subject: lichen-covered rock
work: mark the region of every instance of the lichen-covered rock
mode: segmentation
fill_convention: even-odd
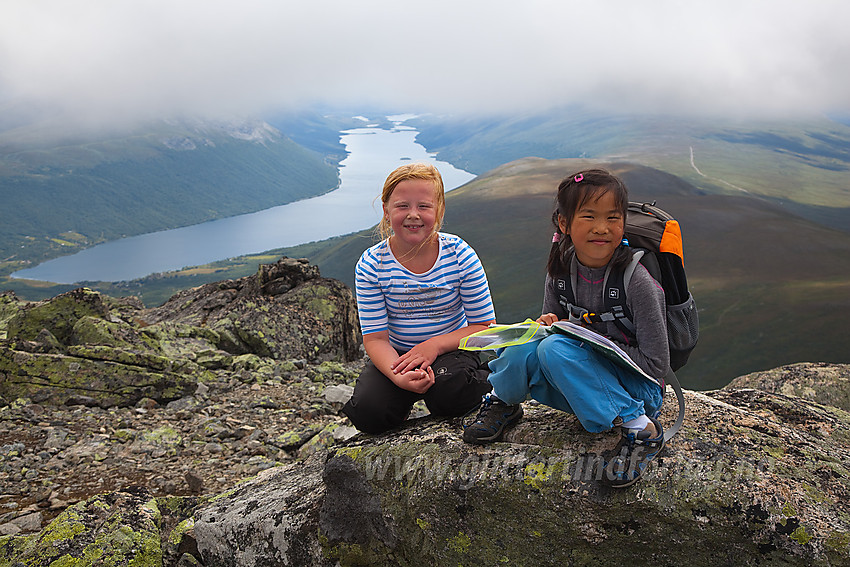
[[[162,516],[156,501],[143,489],[131,491],[110,493],[95,497],[70,507],[38,534],[24,538],[9,537],[0,539],[0,567],[12,567],[22,565],[29,567],[54,567],[62,565],[132,567],[162,567],[163,555],[161,537],[161,526]]]
[[[79,288],[50,299],[25,305],[6,322],[7,338],[21,340],[34,340],[42,329],[46,329],[62,343],[71,344],[74,325],[82,318],[88,316],[103,318],[108,315],[108,307],[104,302],[101,294],[86,288]]]
[[[213,283],[177,293],[165,304],[146,313],[145,318],[148,322],[172,321],[214,330],[218,337],[218,348],[234,354],[252,353],[277,359],[338,360],[353,360],[359,356],[360,340],[356,309],[351,290],[339,281],[320,277],[318,268],[306,262],[284,257],[274,264],[259,266],[257,274],[239,279]]]
[[[615,442],[614,433],[588,434],[571,415],[528,403],[526,415],[501,443],[481,447],[462,443],[457,422],[420,420],[394,434],[379,437],[359,436],[321,456],[270,471],[196,513],[195,536],[205,566],[339,565],[592,565],[653,563],[660,565],[844,565],[850,563],[850,414],[793,397],[751,390],[732,390],[707,394],[687,392],[688,416],[685,425],[644,478],[628,490],[611,490],[598,481],[598,464]],[[674,418],[670,407],[662,418],[668,423]]]
[[[325,558],[317,536],[319,510],[324,492],[322,477],[324,454],[316,454],[306,460],[261,472],[256,478],[241,485],[200,508],[195,515],[194,534],[199,554],[205,567],[311,566],[334,565],[335,561]]]
[[[162,307],[146,310],[136,298],[113,299],[83,287],[42,302],[22,302],[10,291],[0,296],[0,353],[0,399],[28,398],[40,403],[66,404],[82,399],[102,407],[133,405],[145,397],[163,404],[194,392],[198,384],[214,379],[212,371],[233,372],[244,382],[259,382],[273,378],[281,370],[276,366],[291,359],[315,361],[352,361],[360,357],[360,335],[352,292],[339,281],[321,278],[318,269],[304,261],[284,258],[273,264],[260,266],[254,276],[210,284],[177,294]]]
[[[850,364],[810,363],[797,363],[770,370],[751,373],[734,379],[725,389],[752,388],[792,396],[797,396],[815,402],[840,408],[850,412]]]
[[[6,338],[8,321],[13,317],[19,313],[25,303],[19,299],[13,291],[0,291],[0,339]]]
[[[40,403],[64,404],[81,396],[93,399],[101,407],[132,405],[146,397],[164,402],[180,398],[193,392],[202,373],[197,367],[189,369],[185,364],[118,349],[93,347],[77,349],[76,356],[34,353],[15,350],[0,340],[0,395],[9,399],[28,398]]]

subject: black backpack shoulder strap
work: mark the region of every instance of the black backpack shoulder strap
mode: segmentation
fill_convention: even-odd
[[[570,262],[569,272],[566,276],[566,279],[558,279],[557,286],[559,293],[559,303],[568,315],[570,321],[577,324],[587,312],[587,310],[576,305],[575,292],[578,274],[577,261],[573,255]],[[563,281],[563,286],[560,285]]]
[[[635,250],[630,264],[623,270],[608,270],[603,288],[603,297],[606,313],[601,315],[603,320],[610,320],[623,332],[632,337],[636,337],[636,330],[633,320],[633,316],[627,305],[627,290],[632,277],[645,253],[645,250]]]
[[[577,260],[574,254],[571,257],[568,284],[569,282],[569,301],[573,306],[576,302],[575,297],[575,290],[577,287],[577,277],[578,269]]]

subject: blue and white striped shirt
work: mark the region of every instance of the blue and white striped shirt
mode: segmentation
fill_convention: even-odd
[[[361,330],[364,335],[387,330],[391,344],[397,349],[405,351],[430,338],[451,332],[469,324],[490,322],[496,319],[486,275],[476,252],[458,236],[438,232],[440,245],[438,259],[430,270],[422,274],[412,273],[396,260],[386,240],[364,251],[355,268],[355,286]]]

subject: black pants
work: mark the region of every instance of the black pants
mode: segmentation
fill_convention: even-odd
[[[399,425],[407,418],[413,404],[419,399],[423,399],[431,414],[437,416],[453,417],[463,415],[481,401],[482,396],[492,389],[487,379],[490,370],[477,353],[457,350],[439,356],[431,366],[435,375],[435,383],[422,395],[400,388],[374,366],[370,360],[358,378],[352,398],[346,403],[342,410],[358,430],[369,433],[382,433]]]

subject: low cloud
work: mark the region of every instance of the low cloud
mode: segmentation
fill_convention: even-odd
[[[384,0],[289,2],[274,0],[124,0],[11,0],[0,6],[0,100],[32,103],[74,114],[84,121],[147,118],[186,113],[208,115],[257,114],[321,104],[439,112],[522,112],[564,104],[592,104],[616,111],[794,115],[850,111],[850,78],[848,74],[850,2],[822,0],[809,3],[785,0],[691,2],[606,0],[597,2],[579,1],[435,0],[419,3]]]

